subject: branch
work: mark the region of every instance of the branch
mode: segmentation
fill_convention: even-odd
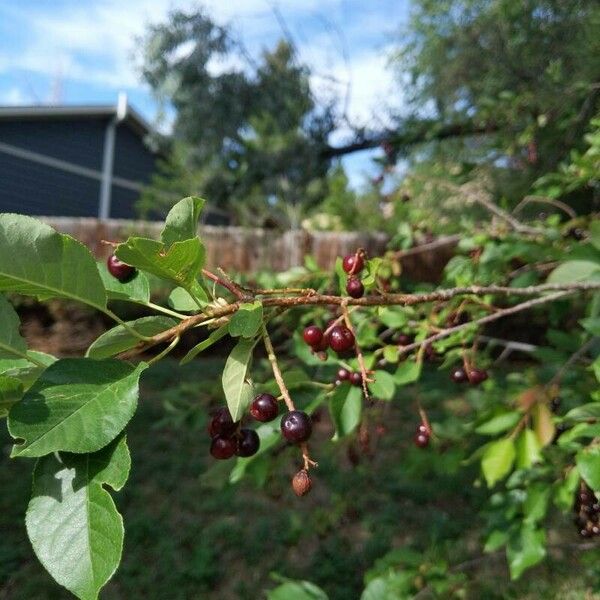
[[[365,296],[357,299],[334,295],[310,294],[305,296],[261,298],[263,307],[276,307],[287,308],[316,305],[327,306],[342,306],[343,304],[366,307],[383,306],[411,306],[429,302],[446,301],[458,296],[465,295],[484,296],[490,294],[496,294],[520,296],[537,296],[546,292],[563,292],[559,294],[552,294],[537,299],[532,305],[551,301],[575,291],[591,291],[600,290],[600,282],[578,282],[567,284],[545,284],[520,288],[514,288],[502,286],[473,286],[444,289],[426,293],[408,294],[390,294]],[[175,337],[194,327],[231,315],[239,309],[240,301],[207,309],[200,313],[193,315],[171,328],[139,343],[132,351],[126,353],[122,358],[133,356],[157,344],[171,341]],[[517,307],[503,309],[485,318],[494,320],[508,314]]]
[[[457,234],[455,235],[441,237],[434,241],[419,245],[403,250],[396,251],[392,253],[392,256],[397,259],[401,259],[407,257],[416,255],[443,247],[448,246],[453,246],[457,244],[463,236]]]

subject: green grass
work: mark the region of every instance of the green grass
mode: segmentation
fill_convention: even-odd
[[[163,600],[263,598],[264,590],[274,585],[270,573],[310,580],[324,588],[332,600],[359,599],[365,572],[391,549],[409,547],[422,554],[424,560],[445,559],[451,566],[481,555],[481,523],[475,515],[486,493],[473,485],[474,469],[461,467],[462,451],[451,447],[441,453],[415,450],[410,441],[415,424],[414,405],[404,390],[383,417],[389,433],[377,439],[374,457],[361,456],[358,466],[348,459],[347,444],[333,446],[328,440],[331,434],[326,416],[317,426],[313,450],[320,463],[311,494],[300,500],[291,493],[289,482],[298,465],[298,453],[290,449],[275,454],[255,469],[255,480],[265,479],[265,486],[258,489],[249,478],[236,486],[219,487],[223,466],[208,457],[208,437],[205,430],[207,408],[221,401],[218,391],[222,361],[204,358],[180,370],[169,360],[157,365],[144,376],[139,410],[127,431],[133,458],[132,476],[124,491],[114,496],[126,522],[125,552],[120,570],[101,595],[108,600],[143,598]],[[0,476],[0,600],[50,600],[70,598],[39,566],[26,539],[23,520],[29,492],[32,460],[8,459],[10,441],[3,428],[1,440],[3,455]],[[484,558],[461,568],[468,582],[453,598],[585,599],[600,598],[600,571],[597,551],[580,554],[558,549],[545,564],[527,573],[519,583],[509,583],[504,559]],[[426,405],[441,401],[434,391],[437,376],[432,374],[421,398]],[[572,527],[566,522],[567,541]]]

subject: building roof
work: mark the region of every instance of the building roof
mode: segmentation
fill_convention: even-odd
[[[140,136],[144,136],[154,131],[149,123],[133,108],[125,102],[115,105],[41,105],[19,106],[0,106],[0,120],[30,120],[37,119],[44,120],[72,118],[106,118],[116,117],[129,126]]]

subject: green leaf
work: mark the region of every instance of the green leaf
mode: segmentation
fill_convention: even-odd
[[[517,468],[524,469],[530,468],[532,465],[541,461],[542,457],[540,445],[537,437],[534,431],[526,427],[520,434],[516,443],[516,462]]]
[[[252,353],[257,340],[241,338],[231,352],[226,362],[222,377],[222,383],[224,392],[229,410],[234,421],[239,421],[244,414],[249,404],[252,391],[251,387],[246,382],[247,375],[252,356]]]
[[[546,555],[546,539],[545,532],[540,529],[536,529],[532,524],[524,524],[518,534],[511,537],[506,550],[511,577],[514,580],[519,578],[524,571],[543,560]]]
[[[179,312],[193,312],[198,311],[199,307],[193,297],[184,288],[178,287],[173,289],[169,296],[167,301],[170,307]]]
[[[107,331],[96,339],[90,346],[86,352],[86,356],[97,359],[109,358],[133,348],[141,341],[122,325],[119,325]],[[177,321],[172,318],[164,316],[148,316],[126,323],[130,328],[145,336],[152,336],[167,330],[176,325]]]
[[[41,352],[29,350],[27,353],[28,358],[6,359],[0,359],[0,373],[7,376],[15,377],[21,381],[25,389],[29,388],[47,367],[54,363],[57,359],[54,356]],[[31,362],[31,358],[37,361],[40,365]]]
[[[590,242],[596,249],[600,250],[600,220],[594,220],[591,224],[589,229],[590,237]]]
[[[224,325],[213,331],[206,340],[204,340],[192,348],[179,363],[183,365],[188,363],[196,357],[200,353],[215,343],[228,334],[228,325]]]
[[[261,302],[257,301],[251,303],[243,303],[232,317],[229,323],[229,332],[232,337],[237,337],[252,338],[257,334],[263,319],[263,308]]]
[[[600,437],[600,423],[589,424],[585,422],[578,423],[560,435],[557,442],[560,447],[565,447],[571,444],[580,438],[591,438]]]
[[[386,307],[379,310],[379,319],[387,328],[398,329],[404,327],[408,322],[408,314],[401,308],[390,308]]]
[[[57,233],[50,227],[31,217],[6,213],[0,215],[0,291],[9,291],[45,299],[56,297],[65,298],[82,302],[102,310],[106,308],[106,293],[94,259],[88,249],[82,244],[69,236]]]
[[[579,321],[586,331],[590,332],[593,336],[600,336],[600,317],[591,317],[583,319]]]
[[[332,439],[336,441],[352,433],[360,423],[362,407],[362,391],[360,388],[344,383],[336,388],[329,400],[329,409],[335,429],[334,435]]]
[[[588,485],[595,491],[600,491],[600,446],[589,446],[579,452],[576,457],[576,464],[581,476]]]
[[[554,269],[548,277],[547,282],[560,284],[567,283],[596,280],[600,279],[600,264],[596,262],[587,260],[572,260],[563,263]]]
[[[161,239],[167,247],[174,243],[191,239],[197,237],[198,231],[198,221],[205,202],[205,200],[198,197],[186,197],[175,204],[168,213],[165,222],[165,226],[161,234]]]
[[[590,419],[600,419],[600,402],[591,402],[593,403],[588,403],[568,411],[564,418],[567,420],[584,421]]]
[[[409,360],[400,363],[394,375],[394,380],[397,386],[402,386],[417,381],[420,377],[421,373],[422,363]]]
[[[509,429],[515,426],[522,415],[516,411],[510,411],[495,416],[490,419],[476,428],[475,432],[482,435],[496,435]]]
[[[399,358],[399,350],[398,346],[394,345],[386,345],[383,349],[383,356],[386,361],[390,363],[397,363]]]
[[[494,552],[507,543],[509,538],[509,534],[507,530],[495,530],[490,533],[487,539],[484,546],[484,552],[489,553]]]
[[[106,291],[107,298],[112,299],[130,301],[145,304],[150,301],[150,288],[148,279],[144,273],[138,270],[132,279],[125,282],[121,282],[109,273],[105,262],[100,262],[96,264]]]
[[[481,461],[482,470],[487,483],[488,487],[492,487],[509,473],[512,468],[516,456],[515,446],[511,438],[505,438],[491,443],[486,446]]]
[[[526,522],[534,524],[539,522],[544,518],[546,514],[551,492],[552,491],[550,486],[544,483],[535,483],[527,487],[527,496],[523,505],[523,510]]]
[[[393,398],[395,390],[395,381],[393,376],[388,372],[381,370],[376,370],[373,376],[375,381],[368,384],[369,389],[376,398],[383,400],[390,400]]]
[[[12,405],[19,401],[23,394],[24,390],[22,382],[17,378],[0,375],[0,418],[5,417]]]
[[[122,554],[124,532],[122,519],[109,493],[104,489],[103,483],[119,490],[126,481],[130,466],[129,454],[123,437],[95,454],[74,455],[70,454],[51,454],[40,459],[34,471],[32,496],[26,513],[26,527],[30,541],[39,560],[56,581],[82,600],[96,600],[100,590],[116,571]]]
[[[133,415],[137,405],[139,376],[147,366],[144,362],[135,368],[124,362],[110,359],[101,361],[90,359],[62,359],[48,367],[20,401],[11,408],[8,420],[9,431],[14,438],[22,438],[24,442],[13,447],[12,456],[35,457],[58,451],[65,451],[81,453],[97,451],[113,440],[123,429]]]
[[[196,276],[203,265],[205,256],[205,250],[200,240],[196,238],[174,243],[167,248],[163,243],[150,239],[138,237],[131,237],[126,241],[118,246],[115,253],[119,259],[146,272],[151,273],[163,279],[171,281],[189,291],[192,287]]]
[[[18,356],[22,358],[26,356],[27,348],[25,340],[20,334],[19,330],[20,326],[20,321],[18,316],[12,305],[6,299],[4,295],[0,294],[0,358],[11,358]]]
[[[314,584],[306,581],[295,581],[289,580],[274,589],[267,591],[267,600],[328,600],[327,594],[320,588]]]

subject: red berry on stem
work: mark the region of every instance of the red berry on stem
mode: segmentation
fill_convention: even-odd
[[[467,373],[463,367],[456,367],[451,373],[451,378],[453,382],[458,383],[463,383],[468,381]]]
[[[410,344],[414,341],[414,337],[408,334],[399,334],[397,338],[397,343],[400,345],[405,346]]]
[[[275,397],[270,394],[264,393],[255,397],[250,407],[250,414],[255,419],[262,422],[269,422],[276,418],[279,411],[278,403]]]
[[[486,370],[482,369],[474,368],[468,374],[469,380],[472,385],[478,385],[484,381],[488,378],[488,374]]]
[[[303,338],[306,343],[314,348],[319,347],[323,339],[323,332],[321,328],[314,325],[312,325],[305,328],[303,334]]]
[[[256,430],[244,428],[240,432],[240,436],[237,442],[236,455],[243,457],[249,457],[255,455],[260,446],[260,440]]]
[[[364,259],[362,255],[355,253],[344,257],[342,265],[345,272],[349,274],[357,274],[361,272],[364,267]]]
[[[337,379],[341,381],[344,381],[349,380],[351,374],[348,370],[344,368],[340,368],[337,373]]]
[[[128,265],[120,260],[113,254],[107,258],[107,268],[110,274],[121,282],[125,282],[131,279],[135,275],[136,271],[135,267]]]
[[[208,426],[208,432],[211,437],[219,436],[226,437],[230,437],[235,431],[237,424],[233,422],[228,408],[222,407],[214,414]]]
[[[329,342],[331,349],[339,353],[349,350],[354,347],[355,341],[354,334],[345,326],[339,325],[332,328],[329,338]]]
[[[237,447],[237,441],[235,438],[217,436],[212,439],[210,449],[210,453],[214,458],[222,460],[230,458],[235,454]]]
[[[430,438],[429,435],[423,433],[417,432],[414,438],[414,442],[417,447],[422,448],[428,446]]]
[[[363,296],[364,292],[364,288],[363,284],[359,278],[355,277],[350,277],[347,282],[346,288],[347,294],[353,298],[359,298]]]
[[[282,418],[281,423],[281,431],[286,440],[293,443],[300,443],[305,441],[310,437],[312,430],[312,425],[311,420],[308,414],[302,411],[296,410],[287,412]]]
[[[352,372],[350,375],[350,383],[355,386],[359,387],[362,386],[362,377],[361,373],[357,372]]]

